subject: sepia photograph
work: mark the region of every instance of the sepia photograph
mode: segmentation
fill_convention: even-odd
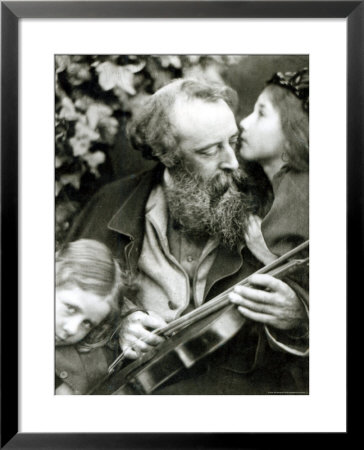
[[[309,54],[137,54],[131,55],[97,54],[55,54],[55,306],[54,329],[55,351],[55,395],[309,395]]]

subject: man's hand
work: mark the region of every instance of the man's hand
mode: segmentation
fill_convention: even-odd
[[[125,318],[122,323],[119,335],[119,340],[120,346],[126,357],[130,359],[135,359],[139,357],[141,353],[147,352],[165,340],[163,338],[152,333],[151,331],[166,325],[166,323],[163,319],[153,312],[145,313],[141,311],[136,311]]]
[[[229,295],[231,302],[238,305],[238,309],[243,316],[254,321],[258,322],[283,330],[289,330],[301,325],[303,320],[307,317],[305,309],[302,303],[298,298],[294,291],[284,282],[266,274],[254,274],[249,279],[249,286],[239,286],[234,288],[234,292]],[[254,286],[261,288],[257,290]]]

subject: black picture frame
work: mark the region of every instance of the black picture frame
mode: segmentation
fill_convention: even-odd
[[[347,298],[353,297],[357,291],[364,267],[361,256],[363,248],[363,151],[364,145],[363,118],[364,90],[363,86],[364,72],[364,1],[204,1],[184,2],[146,1],[100,2],[1,2],[1,154],[1,294],[2,300],[1,313],[1,448],[14,449],[66,448],[93,449],[180,448],[257,448],[277,438],[277,434],[247,434],[242,437],[240,433],[182,433],[67,433],[18,433],[18,326],[11,318],[18,317],[18,306],[15,286],[18,286],[18,147],[18,57],[19,53],[18,32],[19,19],[26,18],[237,18],[347,18],[347,73],[348,77],[347,96],[347,244],[348,251],[347,266]],[[279,434],[280,446],[284,447],[293,436],[289,434]],[[307,433],[299,438],[302,446],[311,434]],[[326,438],[315,435],[316,445]],[[347,437],[349,433],[338,433],[342,436]]]

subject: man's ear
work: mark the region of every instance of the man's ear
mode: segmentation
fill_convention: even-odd
[[[161,157],[163,158],[159,158],[160,162],[167,168],[169,169],[173,167],[175,165],[173,161],[172,162],[171,158],[165,157]]]
[[[169,169],[173,168],[180,160],[181,159],[180,152],[178,148],[175,149],[158,156],[159,161],[166,167]]]

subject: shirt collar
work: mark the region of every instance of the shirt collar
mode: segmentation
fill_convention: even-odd
[[[146,219],[153,223],[155,227],[157,227],[164,239],[167,239],[168,213],[167,200],[161,183],[153,188],[148,199],[145,210],[145,215]],[[163,181],[163,185],[165,181],[165,172],[164,170]]]

